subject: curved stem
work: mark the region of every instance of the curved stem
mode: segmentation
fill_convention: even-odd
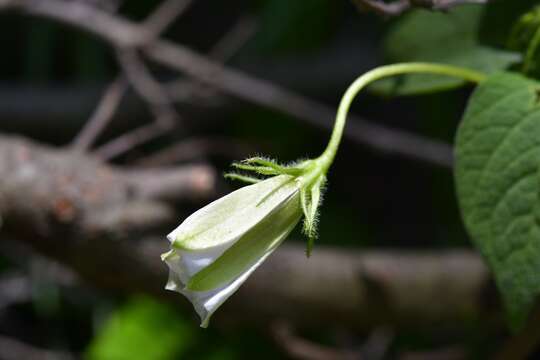
[[[343,96],[338,109],[332,134],[326,149],[318,159],[321,165],[321,170],[325,173],[333,162],[335,156],[342,137],[347,115],[351,104],[357,94],[366,86],[372,82],[384,78],[397,75],[416,73],[432,74],[450,76],[459,78],[476,83],[483,81],[486,76],[479,72],[464,68],[449,65],[425,63],[400,63],[376,68],[362,75],[351,84]]]

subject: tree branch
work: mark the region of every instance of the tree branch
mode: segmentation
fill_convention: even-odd
[[[170,205],[180,199],[209,198],[212,194],[214,173],[206,167],[193,167],[159,170],[159,175],[145,171],[112,167],[82,153],[48,148],[22,139],[0,136],[0,214],[2,221],[0,236],[28,244],[35,250],[70,267],[90,284],[117,292],[143,292],[157,297],[171,299],[188,307],[188,302],[163,289],[167,276],[167,270],[158,255],[168,249],[168,243],[162,234],[175,227],[182,216]],[[304,247],[289,243],[280,247],[223,308],[216,316],[216,320],[266,323],[277,318],[287,318],[291,323],[306,326],[334,326],[368,329],[382,323],[391,323],[399,327],[419,328],[432,326],[458,328],[475,316],[485,319],[493,315],[484,302],[484,295],[491,299],[494,294],[485,295],[490,281],[487,269],[476,254],[465,250],[451,250],[419,253],[402,251],[346,250],[319,247],[310,260],[305,257]]]
[[[112,119],[127,89],[127,83],[125,79],[122,75],[119,75],[106,89],[98,105],[84,127],[74,139],[71,146],[80,151],[86,151],[94,142]]]
[[[226,68],[180,45],[164,40],[156,40],[149,44],[144,42],[144,29],[140,26],[124,19],[103,12],[79,2],[68,2],[60,0],[0,0],[0,8],[12,9],[62,22],[94,34],[118,48],[141,48],[151,60],[182,72],[199,81],[247,101],[281,111],[302,120],[306,123],[322,129],[331,129],[335,110],[262,80],[256,79],[237,71]],[[450,167],[452,163],[452,152],[450,146],[402,131],[373,124],[354,116],[349,116],[349,122],[345,137],[384,152],[397,154],[445,167]]]
[[[147,104],[154,116],[154,122],[132,130],[114,139],[103,145],[94,152],[104,159],[109,160],[122,154],[132,149],[137,146],[150,141],[160,136],[175,127],[180,117],[176,112],[167,93],[156,80],[155,81],[135,50],[131,49],[117,49],[117,58],[128,80],[135,90]]]
[[[214,137],[202,137],[188,138],[140,159],[136,160],[133,164],[145,167],[152,167],[163,166],[181,162],[193,161],[202,155],[204,156],[211,155],[225,155],[232,159],[244,158],[251,154],[255,153],[255,147],[247,143],[243,143],[237,139],[212,136]]]
[[[485,4],[490,0],[401,0],[390,2],[386,2],[383,0],[352,0],[353,3],[359,10],[364,11],[366,10],[374,12],[382,16],[388,16],[392,17],[401,15],[405,12],[414,8],[423,8],[435,11],[446,11],[454,7],[465,4]]]

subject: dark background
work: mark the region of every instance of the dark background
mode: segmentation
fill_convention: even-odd
[[[53,354],[94,359],[181,358],[215,359],[299,357],[287,351],[272,333],[272,326],[211,324],[208,330],[200,329],[194,314],[140,294],[118,295],[83,282],[62,286],[53,275],[56,266],[37,253],[25,249],[20,257],[12,240],[1,236],[0,266],[0,298],[7,298],[10,281],[17,278],[29,287],[26,296],[0,304],[0,335]],[[346,87],[360,74],[386,61],[381,49],[384,36],[396,20],[357,10],[351,2],[323,0],[301,1],[278,0],[221,2],[197,0],[168,28],[163,36],[205,55],[241,19],[249,19],[253,32],[225,65],[302,94],[336,109]],[[329,245],[359,251],[366,249],[397,249],[408,252],[472,247],[461,222],[450,168],[413,158],[379,151],[349,138],[344,140],[329,175],[328,189],[321,212],[319,235],[314,251]],[[98,103],[102,93],[120,70],[113,50],[100,39],[59,23],[14,12],[1,12],[0,17],[0,127],[2,133],[23,136],[48,145],[61,147],[70,143],[83,126]],[[281,112],[252,104],[207,88],[206,96],[175,103],[182,125],[111,160],[115,165],[132,166],[141,159],[167,147],[194,138],[223,141],[221,145],[193,151],[168,166],[196,163],[210,164],[219,173],[226,172],[231,162],[260,152],[284,162],[320,155],[330,133]],[[379,334],[385,347],[383,358],[446,358],[483,357],[508,335],[501,325],[492,329],[484,321],[474,317],[458,328],[400,329],[391,323],[366,331],[343,328],[312,328],[292,323],[305,340],[326,347],[356,351]],[[362,93],[353,106],[352,112],[377,124],[408,131],[450,145],[471,88],[411,97],[388,98]],[[147,105],[130,89],[110,124],[97,142],[96,147],[153,119]],[[117,14],[136,21],[144,19],[159,1],[127,1],[122,2]],[[183,76],[150,62],[151,73],[162,83]],[[176,204],[185,215],[203,205],[208,200]],[[239,185],[219,180],[216,197]],[[304,243],[298,230],[286,241]]]

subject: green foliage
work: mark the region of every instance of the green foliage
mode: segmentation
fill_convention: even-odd
[[[522,73],[538,78],[540,75],[540,6],[538,6],[522,16],[513,28],[509,40],[509,48],[523,53]]]
[[[449,64],[477,70],[486,73],[490,73],[506,68],[511,64],[519,60],[519,55],[515,53],[481,45],[477,40],[477,31],[482,12],[482,6],[462,6],[454,9],[448,13],[439,13],[416,10],[403,17],[388,34],[384,42],[384,57],[389,62],[413,62],[417,61]],[[372,86],[371,90],[382,94],[403,95],[410,95],[440,91],[462,86],[466,82],[458,78],[443,77],[434,75],[406,75],[404,76],[381,81]]]
[[[511,327],[516,330],[523,325],[540,291],[540,187],[540,135],[540,109],[538,105],[539,83],[516,74],[503,73],[492,76],[478,87],[470,100],[458,133],[456,143],[457,158],[455,175],[459,200],[465,224],[475,243],[489,263],[503,297]]]
[[[86,358],[90,360],[114,360],[151,359],[155,360],[164,359],[173,359],[185,352],[193,344],[193,334],[184,319],[174,310],[168,306],[145,297],[133,299],[113,314],[90,345]]]
[[[507,46],[512,30],[519,18],[525,13],[531,10],[534,6],[538,5],[538,0],[519,0],[515,1],[501,0],[491,0],[488,4],[484,5],[485,9],[480,23],[479,32],[479,36],[481,43],[491,46],[503,48]]]
[[[528,48],[531,41],[534,37],[537,31],[540,26],[540,7],[537,7],[532,10],[521,16],[514,26],[508,40],[508,46],[510,49],[522,52]]]

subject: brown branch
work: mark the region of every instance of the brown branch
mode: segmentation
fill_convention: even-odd
[[[359,10],[363,11],[368,10],[376,13],[383,16],[397,16],[410,9],[411,7],[409,0],[401,0],[387,3],[382,0],[352,0],[354,4]]]
[[[128,132],[123,134],[101,146],[94,151],[94,154],[105,160],[110,160],[123,154],[137,146],[144,144],[168,132],[173,126],[173,124],[163,124],[159,122],[154,122],[150,124],[141,126]]]
[[[332,129],[335,110],[289,91],[277,87],[269,83],[255,79],[233,70],[228,70],[217,64],[211,62],[187,49],[165,42],[157,42],[147,47],[146,51],[149,57],[170,67],[187,73],[203,82],[248,101],[284,112],[318,128]],[[445,167],[451,167],[452,161],[452,152],[450,146],[399,130],[388,128],[370,123],[353,115],[349,115],[345,137],[378,150],[409,157]]]
[[[435,11],[446,11],[454,7],[465,4],[485,4],[490,0],[401,0],[390,2],[386,2],[383,0],[352,0],[354,4],[359,10],[364,11],[366,10],[374,12],[382,16],[398,16],[414,8],[423,8]]]
[[[163,289],[168,271],[158,256],[169,247],[164,235],[183,217],[170,205],[170,201],[197,197],[206,198],[212,195],[213,181],[212,172],[202,173],[203,168],[181,168],[164,170],[157,176],[150,176],[149,172],[111,167],[86,154],[48,148],[25,140],[0,136],[0,212],[3,224],[0,230],[0,237],[12,239],[31,246],[35,250],[68,266],[90,284],[117,292],[141,292],[162,298],[168,298],[189,308],[187,301]],[[277,250],[215,316],[218,321],[260,322],[267,324],[273,319],[286,318],[292,323],[304,326],[336,326],[368,330],[379,324],[393,323],[397,327],[420,329],[433,326],[457,329],[475,316],[486,321],[493,315],[483,301],[489,282],[488,272],[477,254],[463,250],[418,253],[401,251],[347,250],[319,247],[310,259],[306,259],[304,247],[288,243]]]
[[[253,35],[257,28],[257,22],[250,16],[245,16],[238,21],[212,48],[208,54],[209,58],[219,63],[225,63],[237,52],[238,52]],[[211,98],[216,98],[216,91],[205,86],[199,82],[184,78],[181,78],[164,85],[170,97],[178,101],[184,101],[187,99],[193,102],[203,99],[208,103]]]
[[[143,47],[144,52],[151,60],[182,72],[197,80],[249,102],[281,111],[302,120],[308,124],[324,129],[331,129],[335,110],[262,80],[256,79],[237,71],[226,68],[180,45],[164,40],[156,40],[146,46],[144,39],[144,31],[142,27],[124,19],[116,17],[81,3],[58,0],[0,0],[0,8],[14,9],[34,15],[45,17],[71,25],[94,34],[118,48],[130,48]],[[452,152],[450,146],[402,131],[373,124],[354,116],[350,116],[345,137],[383,152],[392,153],[446,167],[450,167],[452,163]]]
[[[117,49],[117,58],[128,79],[136,91],[149,105],[155,117],[155,121],[160,125],[139,128],[123,137],[114,140],[102,147],[108,160],[117,155],[160,135],[172,127],[172,123],[180,118],[175,112],[168,94],[164,91],[159,83],[153,79],[145,65],[139,57],[135,49]],[[111,119],[123,95],[127,89],[127,84],[123,76],[119,75],[117,79],[109,86],[94,113],[78,136],[73,141],[74,148],[86,151]],[[146,41],[150,41],[158,36],[191,4],[191,0],[167,0],[162,2],[154,12],[148,17],[143,26],[147,35]]]
[[[423,6],[429,8],[427,9],[446,11],[454,7],[469,4],[486,4],[491,0],[410,0],[415,4],[419,4],[416,6]]]
[[[135,50],[131,49],[117,49],[117,58],[126,76],[137,92],[145,101],[153,107],[167,106],[171,106],[167,93],[163,90],[161,86],[151,75],[148,69]]]
[[[127,78],[135,90],[146,102],[153,114],[155,118],[153,123],[139,127],[116,138],[103,145],[95,151],[96,155],[108,160],[118,156],[136,147],[152,140],[162,135],[176,126],[180,118],[174,109],[168,94],[164,91],[159,83],[153,79],[146,66],[134,49],[117,49],[117,58],[125,73]]]
[[[210,58],[221,63],[227,62],[233,55],[239,51],[253,35],[257,29],[257,22],[252,16],[245,16],[240,19],[211,49],[208,54]]]
[[[119,75],[116,80],[111,83],[105,91],[98,105],[84,127],[74,139],[72,143],[72,147],[80,151],[86,151],[94,142],[112,119],[127,89],[127,83],[123,76]]]
[[[207,138],[189,138],[158,151],[146,157],[137,160],[133,164],[148,167],[152,167],[168,165],[175,163],[191,161],[202,155],[225,155],[233,159],[242,158],[254,153],[254,146],[243,143],[236,139],[231,139],[220,137],[209,137]]]

